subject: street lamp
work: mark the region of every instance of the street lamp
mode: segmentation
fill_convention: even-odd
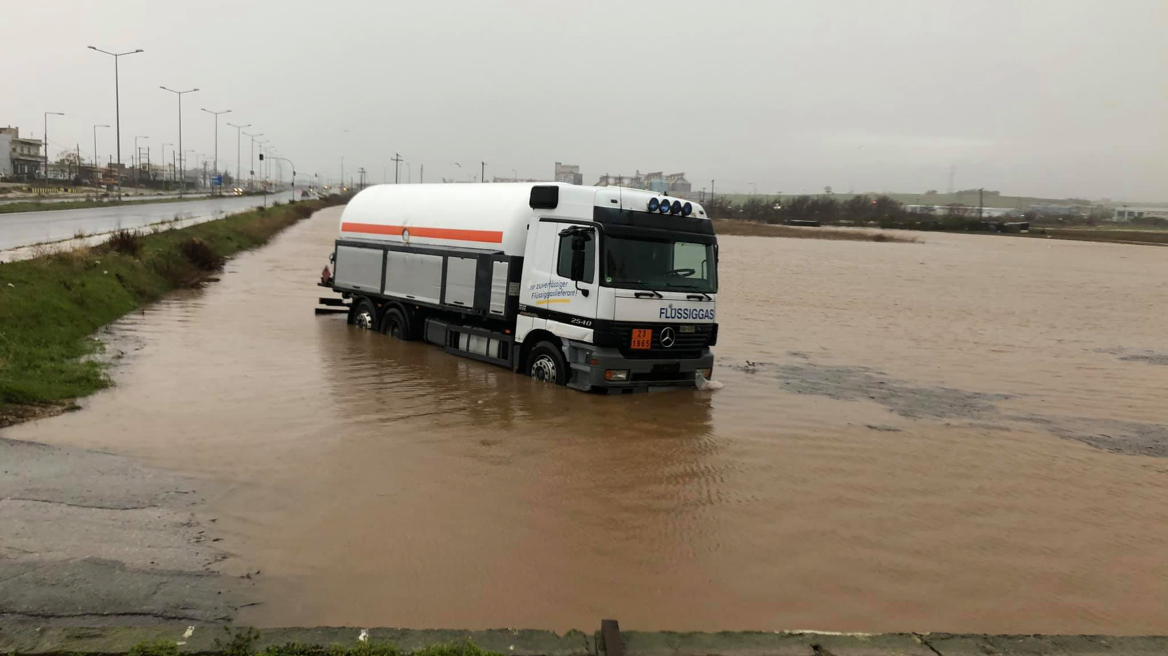
[[[108,128],[112,126],[104,124],[101,125],[93,125],[94,161],[95,168],[99,168],[100,164],[98,159],[98,155],[96,133],[96,128]]]
[[[134,178],[135,186],[138,186],[139,180],[139,171],[141,164],[140,157],[140,153],[138,145],[138,140],[143,138],[148,139],[148,136],[135,136],[134,139],[135,148],[134,152],[135,170],[135,174]]]
[[[177,91],[160,85],[160,88],[169,92],[175,93],[178,98],[178,131],[179,137],[178,141],[180,154],[180,169],[179,194],[181,199],[185,185],[185,172],[183,168],[183,158],[181,155],[185,155],[182,145],[182,137],[181,104],[182,96],[185,94],[198,91],[200,89],[196,88],[184,91]]]
[[[214,155],[213,176],[218,175],[217,158],[218,140],[217,136],[218,120],[219,115],[231,112],[233,110],[212,111],[202,107],[200,110],[215,116],[215,140]],[[221,192],[222,186],[220,183],[219,187]]]
[[[125,56],[145,52],[141,49],[118,53],[110,52],[99,49],[93,46],[88,46],[88,48],[100,53],[109,55],[114,58],[115,66],[115,95],[116,127],[116,141],[117,161],[120,169],[121,164],[120,149],[120,99],[118,65],[118,60],[121,56]],[[119,197],[120,195],[120,172],[119,170],[118,177]]]
[[[296,168],[294,164],[290,159],[282,157],[269,157],[268,159],[283,161],[288,163],[292,169],[291,186],[292,195],[291,202],[295,202],[296,199],[295,194],[295,184]]]
[[[63,116],[65,113],[57,112],[44,112],[44,142],[45,182],[45,187],[47,190],[49,173],[48,150],[49,146],[47,122],[47,115],[54,115]]]
[[[242,128],[246,128],[251,126],[251,124],[239,125],[228,123],[229,126],[237,128],[237,171],[235,183],[237,185],[239,184],[239,180],[241,176],[240,163],[241,141],[241,132]]]

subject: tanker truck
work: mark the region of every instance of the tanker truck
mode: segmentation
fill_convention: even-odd
[[[643,190],[550,183],[502,183],[498,184],[376,185],[359,192],[343,210],[336,242],[319,284],[341,294],[321,301],[347,307],[348,322],[358,329],[378,331],[397,340],[422,340],[457,355],[506,367],[538,380],[588,391],[626,393],[660,387],[692,386],[711,375],[716,338],[717,242],[712,222],[700,204]]]

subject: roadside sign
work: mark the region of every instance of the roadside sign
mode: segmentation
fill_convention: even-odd
[[[212,186],[222,186],[222,176],[212,176],[210,180]]]

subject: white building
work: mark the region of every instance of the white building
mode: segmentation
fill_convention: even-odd
[[[1117,222],[1129,222],[1134,219],[1143,218],[1155,218],[1168,219],[1168,208],[1132,207],[1122,206],[1114,209],[1113,220]]]

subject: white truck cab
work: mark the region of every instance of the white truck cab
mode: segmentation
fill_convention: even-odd
[[[378,185],[359,192],[344,210],[333,256],[334,272],[326,271],[321,283],[349,298],[349,322],[403,339],[423,339],[454,353],[510,367],[534,378],[585,390],[634,391],[660,386],[693,386],[698,373],[709,379],[714,360],[709,348],[716,343],[717,244],[712,223],[699,204],[642,190],[551,184]]]

